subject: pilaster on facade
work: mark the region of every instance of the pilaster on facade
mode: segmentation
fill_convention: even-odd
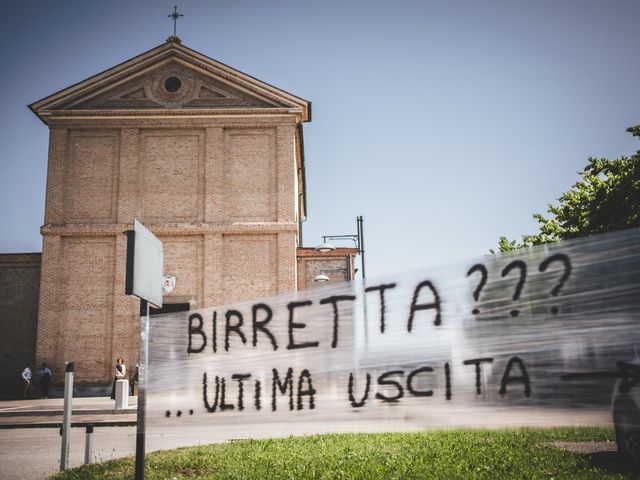
[[[278,161],[277,170],[277,197],[278,221],[283,223],[296,221],[295,207],[297,200],[295,190],[295,185],[297,180],[296,169],[296,154],[295,143],[296,131],[295,126],[291,125],[277,127],[277,157]]]
[[[222,267],[224,262],[223,255],[223,237],[222,233],[213,233],[204,236],[204,264],[203,272],[204,276],[203,281],[203,296],[204,306],[211,307],[222,304],[223,299],[222,295],[223,287],[223,274]]]
[[[205,168],[205,203],[204,222],[208,224],[218,224],[223,222],[223,218],[221,206],[223,204],[224,192],[224,166],[223,162],[224,148],[224,131],[222,127],[208,127],[206,131]]]
[[[125,287],[124,283],[126,268],[126,251],[127,243],[126,236],[122,234],[115,237],[115,263],[114,268],[115,272],[113,284],[113,308],[110,347],[110,357],[114,362],[117,357],[123,357],[127,366],[133,366],[137,360],[137,351],[133,341],[139,335],[139,300],[123,295]],[[102,380],[109,381],[111,377],[111,365]]]
[[[68,133],[66,128],[50,128],[48,164],[44,224],[62,224],[64,220],[63,204],[64,184],[65,167]]]
[[[120,136],[121,142],[120,148],[119,171],[117,203],[117,223],[122,224],[131,222],[135,218],[139,216],[138,208],[139,198],[137,184],[139,156],[139,128],[121,128]]]
[[[50,236],[44,238],[42,256],[48,260],[42,262],[41,269],[36,347],[36,357],[41,362],[46,362],[55,367],[56,373],[62,374],[62,367],[58,362],[59,358],[58,341],[60,334],[60,306],[59,302],[60,288],[60,265],[62,244],[60,236]]]
[[[277,294],[291,292],[296,290],[296,258],[297,232],[289,232],[283,231],[278,234],[278,289]]]

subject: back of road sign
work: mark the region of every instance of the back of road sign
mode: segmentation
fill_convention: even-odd
[[[158,309],[162,307],[163,246],[161,241],[156,237],[137,220],[134,220],[134,229],[126,232],[127,236],[127,253],[126,270],[125,293],[129,295],[133,295],[142,300],[146,300]]]

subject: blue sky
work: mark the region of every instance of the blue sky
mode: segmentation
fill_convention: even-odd
[[[304,242],[308,247],[319,243],[322,235],[356,233],[356,215],[364,215],[368,278],[486,254],[501,235],[514,237],[537,230],[531,214],[542,211],[577,180],[577,174],[589,156],[615,158],[640,148],[625,128],[640,123],[640,27],[640,1],[368,1],[232,0],[226,1],[184,1],[177,5],[183,15],[177,31],[186,46],[313,102],[313,121],[305,126],[308,219],[304,227]],[[163,43],[173,28],[167,16],[175,2],[148,0],[106,2],[10,0],[3,4],[2,76],[0,126],[0,200],[0,253],[41,251],[48,131],[26,105]]]

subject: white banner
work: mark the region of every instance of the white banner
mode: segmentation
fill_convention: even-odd
[[[445,426],[484,427],[516,425],[603,425],[611,422],[611,404],[615,389],[627,394],[639,376],[637,349],[640,344],[640,231],[632,230],[523,250],[504,255],[490,255],[468,262],[385,279],[339,284],[222,307],[151,317],[147,394],[147,433],[161,436],[183,431],[184,445],[235,438],[345,431],[415,430]]]

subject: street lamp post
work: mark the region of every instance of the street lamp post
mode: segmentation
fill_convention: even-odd
[[[361,266],[362,278],[366,279],[365,270],[365,258],[363,226],[363,216],[357,216],[357,233],[353,235],[332,235],[322,236],[323,243],[314,249],[324,253],[335,250],[336,247],[329,243],[328,240],[350,240],[354,242],[358,250],[358,253],[361,257]]]

